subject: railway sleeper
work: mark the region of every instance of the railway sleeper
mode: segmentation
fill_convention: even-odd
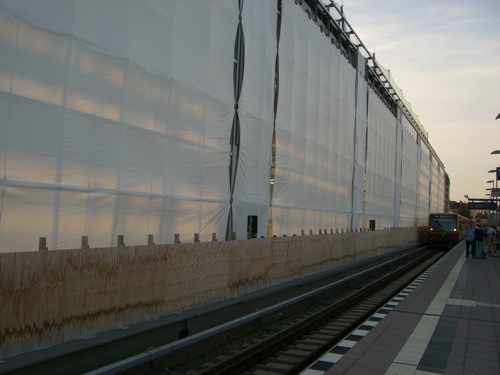
[[[300,348],[304,350],[313,351],[318,348],[319,345],[313,344],[314,343],[303,342],[299,342],[301,343],[295,343],[290,345],[295,348]]]
[[[301,339],[302,340],[305,342],[316,343],[321,344],[329,340],[330,338],[323,335],[318,334],[314,333],[311,333]]]
[[[283,349],[278,353],[282,353],[289,356],[297,358],[303,358],[308,356],[309,355],[309,351],[306,351],[295,348],[288,347]]]
[[[258,368],[262,370],[273,371],[276,373],[283,373],[290,369],[292,367],[288,364],[285,364],[273,361],[269,361],[265,364],[259,365]]]
[[[296,358],[294,357],[287,356],[281,355],[278,353],[269,359],[269,363],[270,362],[276,363],[284,365],[293,366],[296,362]]]
[[[366,309],[358,308],[354,308],[349,311],[349,316],[347,317],[351,318],[351,322],[353,319],[357,319],[361,318],[366,315],[367,310]]]
[[[314,334],[314,337],[318,338],[318,340],[330,340],[331,338],[331,334],[326,334],[328,333],[323,332],[323,329],[320,329],[322,330]]]
[[[333,324],[334,326],[338,326],[346,328],[347,327],[351,326],[353,322],[352,315],[348,315],[336,318],[335,317],[335,321],[329,324]]]
[[[244,373],[244,375],[276,375],[281,373],[274,370],[256,369],[256,370],[249,372]]]

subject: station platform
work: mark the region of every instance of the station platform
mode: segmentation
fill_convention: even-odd
[[[484,260],[465,256],[465,242],[462,241],[406,288],[349,335],[301,374],[306,375],[334,374],[365,375],[457,374],[500,375],[500,256],[487,254]]]

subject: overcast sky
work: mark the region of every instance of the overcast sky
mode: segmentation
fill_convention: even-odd
[[[500,112],[500,0],[337,0],[338,5],[343,3],[345,16],[364,44],[371,53],[375,52],[377,61],[388,69],[428,133],[430,142],[444,164],[451,181],[450,199],[465,201],[464,194],[476,198],[486,198],[487,189],[493,186],[486,181],[495,179],[495,174],[487,172],[500,166],[500,155],[490,155],[491,151],[500,149],[500,120],[494,120]]]

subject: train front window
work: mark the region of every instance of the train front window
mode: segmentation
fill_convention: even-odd
[[[456,231],[456,224],[454,219],[452,218],[433,218],[431,221],[431,230],[438,232],[449,232]]]

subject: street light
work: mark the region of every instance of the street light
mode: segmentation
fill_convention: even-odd
[[[490,153],[491,154],[500,154],[500,150],[495,150]]]
[[[495,192],[495,196],[491,193],[493,193],[493,187],[497,186],[498,188],[499,174],[498,170],[499,171],[500,167],[495,168],[497,169],[493,169],[487,172],[490,173],[496,173],[496,178],[497,179],[488,181],[492,183],[492,187],[490,190],[490,198],[496,202],[500,202],[500,198],[499,200],[497,190]],[[500,220],[500,211],[498,211],[498,219],[497,216],[497,210],[493,211],[493,221],[496,228],[498,228],[498,223]],[[490,153],[492,154],[500,154],[500,150],[496,150],[492,152]],[[499,118],[500,114],[496,117]]]
[[[491,192],[494,187],[495,187],[494,182],[494,180],[490,180],[486,182],[488,183],[492,183],[492,187],[491,188],[487,188],[486,190],[490,190],[490,195],[491,197]]]

